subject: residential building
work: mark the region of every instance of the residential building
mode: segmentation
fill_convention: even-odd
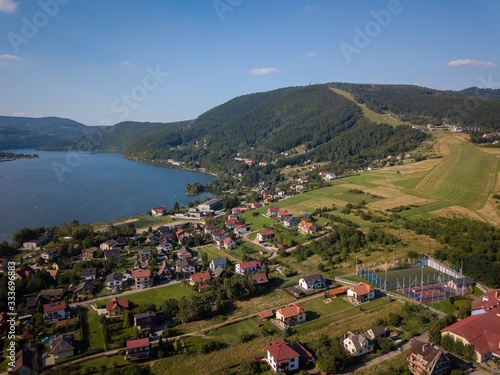
[[[123,310],[128,309],[129,305],[129,303],[127,299],[122,299],[120,300],[115,297],[114,297],[107,303],[106,304],[106,311],[108,316],[116,316],[121,314]]]
[[[234,228],[234,233],[239,235],[243,234],[247,232],[247,228],[246,224],[236,224]]]
[[[209,264],[209,268],[212,272],[213,271],[218,267],[220,267],[224,269],[226,266],[227,262],[226,258],[215,258],[211,260]]]
[[[202,271],[191,275],[190,280],[189,278],[190,285],[195,285],[200,286],[201,284],[205,284],[212,279],[211,278],[209,271]]]
[[[228,232],[225,230],[220,230],[212,233],[212,237],[214,242],[221,241],[225,239],[228,235]]]
[[[387,331],[385,327],[381,326],[378,326],[371,328],[368,330],[366,332],[371,340],[375,340],[381,337],[385,337],[387,333]]]
[[[294,326],[298,324],[304,323],[306,320],[306,314],[303,308],[296,304],[292,303],[285,307],[281,308],[276,311],[276,320],[280,322],[285,325]]]
[[[114,247],[117,247],[118,245],[117,241],[113,240],[108,240],[100,244],[100,249],[104,251],[104,250],[108,250]]]
[[[417,339],[413,339],[411,343],[411,348],[406,357],[409,370],[413,375],[447,375],[451,367],[448,359],[441,350],[429,344],[423,342]]]
[[[126,341],[126,360],[129,362],[133,362],[142,360],[146,360],[151,358],[151,350],[150,339],[148,336],[147,338],[131,339]]]
[[[229,219],[225,221],[225,227],[229,230],[233,230],[238,223],[238,220],[236,219]]]
[[[105,260],[109,260],[113,258],[119,258],[121,250],[121,248],[119,247],[113,247],[115,248],[108,249],[103,251]]]
[[[137,314],[134,315],[134,328],[135,326],[138,331],[148,331],[151,333],[155,331],[157,326],[157,316],[155,312],[149,311],[148,312]]]
[[[213,224],[209,224],[205,226],[204,231],[205,234],[213,234],[217,229],[217,227]]]
[[[254,274],[258,272],[258,270],[260,270],[262,266],[261,266],[260,262],[252,260],[245,262],[236,264],[235,268],[235,272],[238,274],[243,275]]]
[[[5,373],[20,375],[30,375],[38,373],[37,368],[38,368],[37,353],[36,347],[23,347],[20,351],[16,352],[15,356],[15,360],[14,367],[12,372],[7,372]]]
[[[178,273],[188,274],[192,274],[196,272],[196,267],[195,265],[192,261],[188,260],[181,260],[179,259],[175,261],[176,267],[175,271]]]
[[[67,291],[69,294],[73,294],[80,298],[81,297],[87,297],[92,295],[94,287],[93,283],[87,280],[84,280],[84,281],[78,284],[71,284]]]
[[[236,242],[229,237],[226,237],[222,242],[224,248],[227,249],[231,249],[235,247],[236,247]]]
[[[46,263],[55,259],[58,257],[58,252],[59,248],[58,247],[54,247],[46,250],[42,252],[40,256]]]
[[[150,261],[152,258],[152,250],[150,249],[141,249],[138,254],[137,256],[137,260],[142,263],[146,263]]]
[[[375,299],[375,293],[374,289],[371,285],[361,282],[352,287],[347,290],[347,296],[348,300],[352,303],[361,303],[369,301]]]
[[[168,210],[167,209],[165,206],[161,206],[153,208],[151,210],[152,217],[153,216],[157,217],[164,216]]]
[[[278,218],[282,220],[288,217],[292,215],[288,212],[288,211],[284,209],[280,209],[277,214]]]
[[[329,290],[329,294],[330,298],[335,298],[342,295],[346,293],[345,289],[340,287],[341,288],[337,288]]]
[[[91,261],[95,259],[97,257],[97,253],[99,249],[96,247],[92,247],[82,250],[82,259],[87,261]]]
[[[123,278],[123,274],[116,272],[114,272],[106,276],[106,288],[109,289],[113,289],[117,287],[121,286],[124,280]]]
[[[263,229],[257,233],[257,238],[258,242],[265,242],[274,239],[275,235],[274,231],[266,229]]]
[[[343,340],[343,345],[347,352],[353,356],[360,356],[372,352],[374,349],[374,342],[370,339],[366,333],[359,334],[355,334],[349,331],[345,336]]]
[[[286,340],[279,340],[266,347],[267,354],[266,357],[266,361],[275,373],[287,373],[297,371],[299,368],[299,360],[300,356]]]
[[[66,309],[67,307],[66,302],[62,301],[63,302],[58,302],[46,304],[43,305],[44,320],[47,321],[57,321],[62,320],[66,318]]]
[[[161,238],[154,233],[155,232],[151,232],[146,235],[145,243],[158,243],[160,239]]]
[[[258,273],[254,274],[251,276],[253,280],[254,280],[256,284],[258,289],[262,291],[263,290],[268,287],[267,286],[269,281],[267,276],[265,273],[261,272],[262,273]]]
[[[278,214],[279,208],[275,206],[269,206],[267,210],[267,215],[270,216],[276,216]]]
[[[282,218],[283,225],[287,228],[289,228],[297,226],[299,223],[296,218],[295,218],[292,216],[286,216]]]
[[[149,269],[146,269],[142,270],[136,270],[133,272],[133,276],[135,283],[135,288],[138,289],[149,288],[150,286],[150,278],[151,274]]]
[[[216,219],[215,218],[215,217],[210,215],[208,216],[206,216],[200,219],[200,223],[204,225],[208,225],[209,224]]]
[[[179,251],[177,251],[177,258],[185,260],[192,259],[193,257],[192,253],[184,246],[183,245]]]
[[[80,270],[80,275],[83,280],[87,280],[96,279],[97,271],[97,269],[95,268],[84,268]]]
[[[308,235],[312,234],[316,232],[316,229],[313,223],[309,222],[305,220],[301,220],[301,221],[298,225],[298,232],[304,235]]]
[[[49,341],[50,353],[56,359],[61,359],[70,357],[74,355],[75,348],[74,339],[74,335],[60,335],[55,338]]]
[[[300,279],[299,280],[299,286],[306,291],[316,289],[325,288],[325,280],[323,276],[318,274],[313,274],[315,275],[308,275],[304,276]]]

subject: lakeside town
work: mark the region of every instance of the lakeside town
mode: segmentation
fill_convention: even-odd
[[[338,178],[333,172],[321,171],[320,165],[309,165],[309,174],[301,176],[286,189],[270,189],[264,183],[251,195],[257,199],[251,202],[213,198],[189,208],[172,210],[162,206],[150,208],[150,217],[165,224],[139,228],[140,219],[131,219],[93,229],[75,222],[61,226],[58,233],[40,233],[32,238],[25,238],[15,272],[17,290],[20,296],[17,311],[16,329],[19,339],[19,349],[15,355],[14,372],[21,374],[61,371],[88,358],[105,358],[116,362],[118,367],[133,363],[145,364],[168,357],[189,355],[193,350],[191,340],[197,339],[195,353],[203,355],[231,349],[209,333],[229,328],[239,343],[251,343],[261,337],[270,342],[259,349],[260,355],[249,356],[230,366],[234,372],[269,373],[339,373],[371,364],[405,351],[405,368],[412,374],[443,374],[451,372],[452,368],[473,371],[475,365],[492,360],[498,351],[490,329],[496,329],[496,319],[491,319],[500,303],[499,289],[488,291],[473,280],[430,258],[424,264],[447,278],[424,289],[418,264],[404,270],[416,278],[411,294],[388,290],[386,269],[385,285],[381,285],[381,277],[370,278],[356,269],[340,277],[329,277],[323,264],[317,265],[317,272],[303,272],[299,263],[287,261],[297,249],[339,233],[348,221],[318,208],[298,215],[286,208],[293,198],[304,194],[303,184],[314,174],[326,182]],[[378,313],[371,321],[345,331],[337,339],[320,334],[315,345],[298,339],[322,322],[317,319],[345,319],[349,316],[363,316],[371,311]],[[442,311],[421,302],[452,298],[468,307],[459,322],[454,322]],[[361,197],[359,204],[348,209],[362,209],[368,199],[376,200],[378,196],[351,189],[345,194]],[[0,322],[2,336],[9,332],[8,314],[3,311]],[[429,339],[429,329],[440,338],[445,351],[435,346]],[[393,262],[387,268],[400,273],[401,265]],[[2,272],[6,272],[8,259],[1,259]],[[74,245],[77,238],[80,243],[95,245],[80,247]],[[92,371],[97,368],[84,367],[81,371]],[[431,327],[433,321],[440,323],[439,328]]]

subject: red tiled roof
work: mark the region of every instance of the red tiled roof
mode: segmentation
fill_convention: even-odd
[[[335,288],[337,289],[333,289],[329,291],[330,296],[335,296],[345,293],[345,290],[342,288]]]
[[[66,302],[64,301],[60,302],[59,302],[47,304],[43,305],[43,309],[45,314],[61,310],[65,310],[66,308]]]
[[[278,309],[277,314],[279,312],[285,319],[296,316],[305,311],[303,308],[298,305],[295,304],[291,304],[286,307]]]
[[[235,229],[246,228],[246,224],[239,224],[235,226]]]
[[[262,236],[274,235],[274,231],[270,230],[262,230],[257,233],[260,234]]]
[[[274,314],[272,310],[268,310],[261,312],[258,314],[260,319],[268,319],[274,317]]]
[[[496,308],[483,314],[474,315],[470,316],[443,329],[441,332],[450,332],[464,338],[472,345],[479,354],[483,355],[491,352],[500,355],[500,350],[499,346],[500,338],[500,316],[497,315]]]
[[[268,282],[268,279],[266,274],[264,273],[258,273],[253,275],[252,274],[252,279],[258,284],[263,284]]]
[[[362,282],[360,282],[351,288],[350,289],[358,296],[367,294],[374,290],[372,286]]]
[[[223,242],[225,244],[229,244],[233,242],[234,242],[230,237],[226,237]]]
[[[269,208],[268,206],[268,211],[270,212],[279,211],[279,208],[275,206],[270,206]]]
[[[106,304],[106,309],[107,311],[111,311],[115,309],[116,307],[125,308],[125,309],[129,307],[129,303],[127,299],[118,300],[116,297],[114,297],[107,303]]]
[[[300,357],[299,353],[294,350],[286,340],[279,340],[266,347],[266,349],[275,360],[276,363],[280,363],[287,362],[291,359],[296,357]]]
[[[240,269],[246,269],[257,268],[261,268],[261,263],[253,260],[250,261],[245,262],[238,264],[240,265]]]
[[[126,344],[126,348],[127,350],[145,347],[149,346],[150,342],[150,339],[148,338],[142,338],[140,339],[135,339],[127,340]]]
[[[196,283],[204,283],[209,280],[211,280],[211,277],[209,272],[207,271],[204,271],[196,273],[192,275],[191,276],[191,280]]]
[[[133,271],[133,277],[136,278],[150,277],[150,271],[149,269],[145,269],[143,270],[139,270]]]

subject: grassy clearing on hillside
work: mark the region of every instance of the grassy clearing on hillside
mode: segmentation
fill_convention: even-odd
[[[329,88],[333,91],[345,97],[353,102],[361,108],[365,117],[372,121],[376,123],[383,123],[395,126],[403,124],[403,122],[397,118],[393,116],[386,114],[380,114],[375,112],[370,109],[364,104],[359,103],[354,99],[353,95],[343,90],[336,88]]]

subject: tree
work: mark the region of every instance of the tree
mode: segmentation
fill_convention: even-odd
[[[178,213],[179,212],[181,207],[180,208],[180,204],[176,201],[175,203],[174,201],[173,209],[174,213]]]
[[[133,317],[132,313],[128,310],[124,310],[123,316],[124,318],[123,326],[124,328],[128,328],[132,326],[133,324]]]

